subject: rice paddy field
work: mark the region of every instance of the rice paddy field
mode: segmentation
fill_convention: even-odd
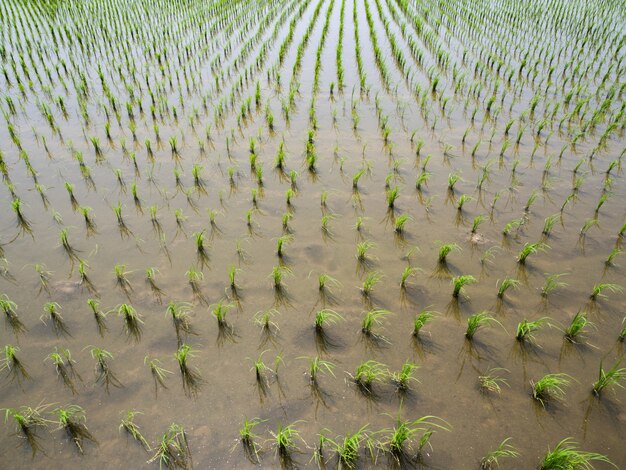
[[[626,150],[626,7],[622,1],[404,0],[289,0],[285,1],[111,0],[63,1],[1,0],[0,5],[0,209],[0,406],[5,418],[0,441],[0,461],[12,468],[483,468],[626,468],[625,256],[626,184],[622,164]]]

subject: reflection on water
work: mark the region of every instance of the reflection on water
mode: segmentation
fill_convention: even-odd
[[[616,4],[538,4],[531,13],[523,4],[455,1],[445,5],[383,0],[333,0],[247,3],[95,2],[0,2],[2,12],[0,167],[2,177],[0,231],[0,305],[7,327],[0,330],[3,407],[9,409],[0,451],[19,468],[144,465],[168,458],[181,467],[236,468],[249,464],[314,467],[316,463],[461,468],[474,465],[506,438],[532,467],[564,438],[572,437],[583,449],[607,454],[618,467],[626,464],[620,438],[624,430],[623,390],[614,384],[592,395],[601,366],[606,373],[623,358],[624,274],[621,258],[625,226],[623,60],[621,10]],[[551,373],[572,377],[557,400],[533,400],[534,384]],[[441,417],[419,426],[402,449],[389,447],[389,433],[424,416]],[[470,323],[483,320],[470,334]]]

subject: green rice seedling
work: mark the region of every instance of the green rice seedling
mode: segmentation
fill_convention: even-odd
[[[278,372],[280,364],[283,364],[284,362],[282,356],[283,355],[282,351],[275,357],[274,362],[274,369],[273,371],[276,378],[278,378]]]
[[[97,233],[97,227],[95,222],[92,216],[91,217],[92,208],[84,206],[77,208],[82,215],[84,220],[88,236],[90,236]]]
[[[591,462],[595,461],[608,463],[616,468],[618,467],[610,461],[608,457],[602,454],[584,451],[578,449],[578,444],[570,438],[565,438],[557,444],[553,450],[548,450],[541,460],[539,469],[543,470],[576,469],[592,470],[594,468]]]
[[[626,379],[626,368],[620,368],[620,361],[618,361],[608,370],[604,370],[600,362],[598,378],[594,383],[592,389],[593,395],[600,396],[605,389],[611,386],[617,386],[624,388],[620,382]]]
[[[491,368],[483,374],[478,377],[480,389],[483,393],[491,392],[500,394],[502,385],[508,385],[507,380],[499,375],[502,372],[508,372],[508,370],[503,368]]]
[[[619,335],[618,339],[620,342],[624,342],[626,339],[626,318],[625,316],[622,322],[622,328]]]
[[[257,164],[255,168],[255,173],[258,187],[262,187],[263,185],[263,168],[261,164]]]
[[[285,170],[286,156],[284,148],[284,140],[283,140],[279,143],[279,147],[275,159],[275,168],[279,169],[280,170]]]
[[[0,296],[0,309],[4,312],[6,320],[13,332],[15,336],[28,330],[20,319],[17,313],[17,304],[11,300],[9,298],[5,293]]]
[[[483,223],[486,218],[484,215],[478,215],[473,218],[471,233],[476,235],[479,226]]]
[[[507,437],[499,444],[497,448],[487,453],[481,460],[481,470],[491,470],[499,466],[499,459],[506,458],[517,458],[521,455],[514,446],[508,442],[513,438]]]
[[[205,168],[200,164],[195,164],[193,165],[192,170],[192,175],[194,179],[194,184],[196,188],[200,189],[204,188],[204,181],[202,177],[202,172]]]
[[[289,223],[293,217],[293,213],[287,212],[283,213],[281,220],[284,233],[290,233],[291,231],[291,227],[290,229]]]
[[[129,280],[127,276],[129,273],[126,269],[126,264],[115,264],[114,271],[116,279],[116,285],[121,288],[124,292],[128,292],[133,290]]]
[[[143,321],[135,309],[131,305],[123,303],[117,309],[118,316],[123,317],[124,323],[124,329],[128,339],[133,338],[137,343],[141,338]]]
[[[463,209],[464,204],[472,200],[473,199],[472,197],[465,194],[462,194],[459,198],[458,202],[457,203],[457,209],[460,213]]]
[[[60,352],[55,346],[55,350],[46,357],[46,360],[50,360],[54,365],[56,373],[62,379],[65,386],[71,391],[73,395],[77,393],[76,390],[73,379],[76,377],[80,378],[73,367],[75,362],[72,358],[69,349],[62,349]]]
[[[497,281],[496,286],[498,288],[498,292],[497,296],[499,299],[503,299],[505,292],[509,289],[516,289],[520,286],[520,281],[516,279],[510,278],[507,277],[501,281],[499,280]]]
[[[366,219],[365,217],[359,216],[358,216],[355,223],[354,228],[359,234],[363,231],[364,227],[364,223]],[[357,260],[358,258],[358,252],[357,254]]]
[[[169,140],[172,156],[174,158],[179,155],[179,150],[177,138],[176,136],[172,136]]]
[[[515,219],[507,223],[504,227],[502,231],[503,235],[507,236],[510,235],[513,230],[518,230],[525,223],[523,218],[519,218],[521,219]]]
[[[495,257],[496,252],[499,248],[497,246],[493,246],[483,251],[485,252],[481,255],[480,262],[480,263],[483,268],[487,265],[493,264],[493,260]]]
[[[297,171],[293,170],[292,169],[289,173],[289,177],[290,181],[291,189],[295,191],[296,189],[297,191],[297,178],[299,175]]]
[[[331,362],[322,359],[318,356],[307,358],[302,358],[308,360],[309,364],[308,371],[309,381],[312,386],[318,386],[318,378],[320,374],[328,373],[334,377],[335,376],[333,370],[336,365]]]
[[[69,229],[64,227],[59,233],[59,237],[61,245],[67,254],[70,259],[79,259],[76,251],[73,247],[69,241],[68,237]]]
[[[605,194],[602,194],[596,206],[595,211],[596,215],[598,213],[600,209],[608,199],[609,195],[608,193],[603,193]]]
[[[236,290],[238,286],[237,285],[236,278],[238,273],[242,270],[237,268],[233,265],[232,264],[228,271],[229,285],[231,289],[232,290]]]
[[[175,216],[177,228],[177,231],[181,231],[185,234],[184,225],[187,218],[183,213],[182,208],[181,210],[180,208],[175,210]]]
[[[99,137],[93,136],[91,138],[90,136],[90,141],[93,145],[96,156],[100,157],[102,154],[102,149]]]
[[[412,220],[411,216],[407,214],[401,214],[396,218],[395,223],[394,231],[398,234],[402,234],[404,231],[404,227],[408,221]]]
[[[192,305],[185,302],[181,302],[177,303],[172,300],[168,305],[166,311],[166,315],[171,317],[175,329],[178,347],[180,346],[189,335],[195,335],[197,334],[191,322],[191,311]]]
[[[285,202],[287,205],[287,207],[291,207],[293,205],[292,202],[292,200],[295,196],[296,198],[296,193],[292,188],[288,188],[286,192],[285,190]]]
[[[286,275],[291,275],[292,271],[285,266],[274,266],[271,273],[269,277],[272,279],[272,283],[275,291],[282,291],[285,287],[283,280]]]
[[[343,321],[345,319],[340,314],[330,309],[325,308],[317,311],[315,317],[314,326],[317,333],[322,333],[327,325],[333,324],[339,321]]]
[[[561,206],[560,211],[561,215],[563,213],[567,205],[575,199],[575,194],[571,193],[573,194],[568,195]]]
[[[516,331],[516,340],[522,342],[534,342],[534,333],[540,329],[544,324],[550,326],[550,323],[548,323],[549,317],[543,317],[533,321],[529,321],[525,319],[518,323]]]
[[[209,222],[211,227],[212,235],[216,233],[220,233],[221,235],[222,231],[219,228],[216,221],[217,215],[222,213],[212,209],[207,209],[207,213],[209,217]]]
[[[590,218],[592,219],[587,219],[583,225],[579,233],[579,236],[581,240],[585,239],[588,232],[591,228],[598,225],[598,220],[595,218]]]
[[[422,170],[422,171],[418,176],[416,179],[416,187],[417,191],[421,192],[423,188],[423,186],[426,186],[432,175],[431,173],[424,170]]]
[[[32,234],[32,229],[31,224],[28,220],[23,213],[22,207],[22,203],[20,199],[16,197],[11,201],[11,206],[16,215],[17,221],[17,226],[20,230],[21,233],[25,233]]]
[[[386,197],[387,203],[389,209],[393,209],[395,207],[395,203],[397,199],[399,196],[399,189],[397,186],[393,186],[395,187],[389,189],[386,193]]]
[[[309,172],[314,173],[316,172],[316,165],[318,157],[316,151],[315,146],[307,143],[306,150],[306,161]]]
[[[461,248],[455,243],[449,243],[447,244],[441,244],[438,255],[438,260],[440,264],[445,264],[447,261],[447,256],[452,252],[457,251],[461,251]]]
[[[362,177],[366,172],[366,168],[362,168],[353,175],[352,180],[352,185],[353,191],[357,192],[358,190],[358,186],[359,182]]]
[[[528,198],[526,204],[524,208],[524,212],[527,213],[529,212],[531,207],[534,203],[536,200],[538,196],[538,191],[536,190],[532,192],[531,193]]]
[[[142,413],[136,411],[132,411],[130,410],[126,412],[125,418],[123,417],[119,426],[119,431],[125,430],[134,440],[138,442],[143,446],[146,451],[150,451],[150,447],[147,441],[141,432],[139,426],[135,422],[135,416]]]
[[[53,412],[57,417],[58,422],[60,429],[64,429],[81,454],[84,454],[84,442],[89,441],[94,443],[98,443],[86,426],[86,416],[83,408],[77,405],[67,405],[69,406],[56,408]]]
[[[378,326],[382,324],[382,319],[391,314],[391,312],[387,310],[378,308],[368,310],[365,314],[362,321],[361,328],[362,333],[369,336],[373,334],[372,329],[374,326]]]
[[[256,426],[266,421],[259,418],[254,418],[249,421],[246,416],[242,425],[239,430],[240,439],[247,457],[252,461],[256,463],[260,461],[259,452],[260,447],[256,441],[260,438],[253,431]]]
[[[99,307],[99,301],[92,299],[88,299],[87,302],[94,316],[98,330],[101,337],[103,338],[104,332],[108,331],[106,324],[106,313],[102,311]]]
[[[318,434],[318,442],[314,450],[312,460],[314,460],[318,467],[319,468],[326,468],[327,458],[328,457],[324,455],[324,451],[328,444],[334,445],[334,441],[325,435],[329,431],[326,429],[322,429]]]
[[[240,263],[247,263],[250,256],[246,250],[243,247],[241,240],[237,240],[236,243],[236,247],[235,249],[238,259]]]
[[[548,216],[544,221],[544,226],[541,234],[547,237],[551,234],[552,231],[554,226],[559,219],[560,218],[560,214],[553,214],[555,215]]]
[[[173,373],[161,367],[161,361],[156,358],[150,358],[150,356],[145,356],[144,361],[144,365],[147,365],[150,369],[154,381],[155,391],[155,396],[157,396],[159,387],[167,389],[165,382],[167,375]]]
[[[199,389],[203,381],[203,380],[198,369],[189,365],[188,361],[195,356],[195,350],[184,342],[177,350],[174,356],[179,366],[181,374],[184,392],[188,396],[196,396]]]
[[[367,274],[364,280],[361,288],[361,292],[363,296],[368,297],[370,296],[376,284],[382,280],[383,276],[381,273],[375,271]]]
[[[373,246],[374,248],[374,243],[369,241],[365,241],[357,243],[356,248],[356,257],[358,261],[362,263],[368,261],[368,252]]]
[[[139,196],[136,182],[131,183],[131,192],[136,209],[139,214],[143,214],[143,211],[140,197]]]
[[[413,323],[413,328],[412,335],[416,338],[418,337],[423,327],[432,320],[436,316],[436,312],[428,310],[424,307],[415,317]]]
[[[368,360],[362,362],[358,365],[352,378],[362,392],[367,395],[371,395],[373,392],[373,386],[374,382],[382,382],[388,377],[388,371],[385,365],[374,360]]]
[[[288,234],[282,236],[277,239],[277,244],[276,253],[279,258],[282,258],[284,255],[284,249],[287,244],[291,243],[294,239],[293,235]]]
[[[66,324],[60,312],[61,308],[59,304],[55,302],[47,302],[43,308],[44,314],[39,318],[45,325],[46,323],[45,319],[49,319],[52,325],[54,330],[57,335],[61,334],[64,335],[71,336],[68,329]]]
[[[572,343],[577,343],[580,339],[584,332],[585,328],[589,326],[594,327],[595,325],[589,321],[585,312],[578,311],[572,319],[569,326],[565,327],[564,334],[566,340]]]
[[[416,267],[408,266],[407,265],[401,275],[400,283],[400,287],[403,291],[407,288],[409,280],[412,277],[418,272],[420,271],[420,269]]]
[[[557,289],[562,288],[567,286],[567,283],[558,280],[562,277],[568,274],[566,273],[556,273],[547,276],[542,287],[541,292],[541,296],[545,298],[552,292]]]
[[[320,204],[322,208],[327,208],[328,206],[328,191],[325,190],[321,192],[320,199]]]
[[[122,192],[126,192],[126,184],[124,179],[122,170],[118,168],[115,171],[116,178]]]
[[[452,278],[451,283],[453,286],[453,291],[452,295],[455,299],[459,297],[464,286],[472,284],[477,282],[476,278],[471,275],[460,275]]]
[[[192,460],[190,448],[188,443],[187,434],[183,426],[173,423],[162,436],[160,441],[157,445],[155,454],[147,463],[158,461],[161,468],[186,470],[192,468]]]
[[[130,231],[124,220],[123,216],[122,207],[121,203],[118,201],[117,205],[112,208],[114,212],[117,220],[118,227],[122,236],[126,236],[130,234]]]
[[[279,325],[272,319],[280,313],[274,309],[268,309],[270,310],[260,311],[255,314],[253,318],[255,324],[262,328],[262,334],[268,339],[276,335],[279,330]]]
[[[162,289],[157,285],[155,278],[158,269],[154,267],[149,267],[151,268],[146,268],[145,273],[145,280],[152,292],[155,297],[156,301],[161,304],[164,293]]]
[[[362,444],[367,438],[367,424],[354,433],[345,435],[342,440],[338,440],[335,444],[336,452],[337,452],[340,465],[344,466],[349,469],[355,468],[359,457]]]
[[[462,179],[459,174],[455,173],[450,173],[448,176],[448,189],[450,192],[454,192],[455,185],[460,181],[462,181]]]
[[[523,248],[518,255],[517,260],[519,264],[524,265],[528,256],[535,253],[549,249],[549,246],[541,242],[535,243],[525,243]]]
[[[410,455],[419,455],[422,449],[434,431],[434,428],[449,430],[447,423],[443,420],[435,416],[424,416],[413,421],[403,420],[398,415],[394,428],[382,431],[387,435],[379,444],[382,448],[390,453],[396,460],[399,463],[403,462],[405,458]],[[424,433],[427,437],[422,436],[414,449],[411,440],[419,433]]]
[[[490,315],[488,311],[484,311],[473,314],[467,318],[467,326],[465,334],[466,338],[471,341],[473,339],[474,335],[479,328],[485,325],[491,325],[493,322],[501,326],[503,325],[500,322]]]
[[[607,298],[607,295],[602,292],[607,291],[613,293],[619,293],[623,292],[623,287],[617,284],[605,283],[594,284],[592,291],[590,295],[590,299],[595,302],[599,298]]]
[[[201,291],[200,282],[204,279],[204,275],[202,271],[198,271],[195,267],[191,266],[185,274],[188,280],[189,285],[191,286],[194,297],[204,302],[204,296]]]
[[[274,443],[275,452],[276,451],[281,459],[289,459],[291,454],[297,449],[297,445],[296,440],[301,440],[304,442],[300,436],[299,432],[295,427],[296,422],[283,427],[279,421],[276,432],[270,430]]]
[[[11,377],[11,381],[16,380],[20,383],[22,379],[29,379],[30,377],[22,361],[18,358],[17,354],[20,350],[18,347],[7,344],[4,348],[4,357],[0,361],[0,372],[6,370]]]
[[[49,284],[51,279],[52,272],[48,270],[44,264],[35,263],[34,268],[38,276],[39,286],[39,294],[43,291],[50,295],[50,288]]]
[[[108,361],[113,359],[113,355],[108,351],[104,349],[96,347],[92,347],[90,350],[91,357],[96,360],[95,372],[96,376],[96,383],[104,386],[107,393],[109,393],[109,387],[112,385],[117,388],[123,387],[121,383],[111,369]]]
[[[415,371],[420,367],[414,363],[407,359],[403,364],[399,371],[394,371],[391,375],[391,380],[394,384],[396,386],[396,390],[401,393],[405,393],[409,390],[411,382],[415,382],[419,383],[419,380],[413,376],[414,371]]]
[[[338,280],[331,276],[325,273],[323,273],[318,276],[318,289],[320,293],[328,294],[332,294],[331,287],[338,287],[342,285]]]
[[[605,261],[605,266],[610,267],[615,266],[614,261],[617,256],[623,254],[624,251],[619,247],[614,247],[612,251],[610,253]]]
[[[228,329],[230,328],[226,319],[227,313],[234,306],[231,304],[225,304],[221,301],[215,304],[210,307],[213,307],[211,311],[212,315],[217,319],[218,327],[220,330],[225,328]]]
[[[11,419],[15,424],[17,430],[24,438],[31,449],[32,457],[41,449],[40,439],[37,433],[39,429],[45,429],[51,422],[42,416],[42,413],[51,405],[41,404],[34,408],[27,406],[23,406],[19,408],[11,408],[3,409],[5,416],[5,423]]]
[[[322,233],[325,237],[329,237],[332,238],[332,233],[329,226],[329,223],[336,218],[336,216],[332,214],[323,214],[321,218],[321,229]]]
[[[264,350],[253,363],[252,371],[254,369],[256,382],[260,387],[264,388],[266,383],[266,373],[273,373],[274,371],[263,362],[262,357],[267,350]]]
[[[98,292],[90,277],[87,272],[89,266],[86,261],[80,260],[78,268],[79,277],[80,281],[79,282],[81,286],[85,286],[92,294],[98,295]]]
[[[544,406],[548,400],[554,399],[559,400],[565,398],[565,392],[564,388],[571,383],[571,376],[563,373],[557,373],[553,374],[547,374],[536,382],[531,380],[532,393],[532,397]]]
[[[204,244],[206,236],[204,230],[200,231],[202,232],[197,232],[193,234],[194,239],[195,237],[196,253],[201,266],[208,262],[209,258],[207,249]]]

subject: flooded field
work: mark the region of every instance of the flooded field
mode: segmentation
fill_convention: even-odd
[[[0,311],[0,406],[5,414],[0,455],[13,468],[425,468],[440,469],[499,468],[626,468],[625,266],[626,186],[622,165],[626,147],[626,7],[619,1],[568,2],[355,0],[217,1],[114,0],[62,1],[0,0],[0,106],[4,118],[0,130]]]

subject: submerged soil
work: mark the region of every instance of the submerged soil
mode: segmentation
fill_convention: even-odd
[[[607,257],[623,243],[626,189],[621,163],[624,152],[623,79],[624,48],[612,38],[623,35],[624,6],[585,7],[561,29],[549,13],[534,18],[514,1],[497,8],[489,2],[414,5],[391,1],[179,3],[99,1],[48,5],[0,1],[2,31],[2,108],[8,124],[0,129],[0,149],[6,172],[0,195],[1,293],[14,302],[27,332],[15,334],[8,323],[0,331],[0,345],[15,345],[31,379],[13,381],[10,369],[2,372],[0,407],[80,405],[98,445],[86,442],[83,456],[56,423],[38,432],[42,449],[34,457],[8,420],[0,441],[0,455],[15,468],[157,467],[152,455],[117,428],[128,410],[140,411],[135,420],[153,448],[173,422],[185,427],[195,468],[252,468],[240,443],[239,430],[245,418],[258,418],[259,467],[316,467],[312,455],[320,432],[337,441],[365,426],[374,442],[384,443],[399,416],[410,421],[430,415],[444,419],[414,465],[426,468],[478,468],[480,459],[507,437],[522,456],[501,460],[502,468],[535,468],[546,451],[570,436],[585,450],[606,454],[619,468],[626,467],[624,388],[612,387],[595,398],[590,391],[599,371],[624,359],[624,343],[619,341],[626,305],[623,290],[608,288],[591,301],[592,288],[600,284],[626,286],[623,256]],[[189,302],[194,333],[181,338],[195,351],[189,361],[203,379],[196,393],[186,393],[174,355],[180,345],[167,308],[169,302]],[[418,365],[408,393],[400,394],[387,376],[366,393],[354,383],[355,368],[365,360],[376,360],[393,373],[408,359]],[[570,375],[564,398],[540,403],[532,398],[532,384],[550,372]],[[290,462],[279,459],[271,433],[292,422],[300,435]],[[63,383],[47,355],[68,348],[76,368],[75,395]],[[122,386],[96,384],[94,346],[112,353],[109,365]],[[142,319],[140,338],[127,335],[118,306],[132,304]],[[335,365],[313,388],[308,376],[308,359],[317,356]],[[514,339],[519,321],[547,319],[530,343]],[[58,332],[42,314],[46,302],[58,302],[68,333]],[[380,450],[375,461],[362,447],[358,464],[364,468],[398,465],[392,456]],[[485,310],[495,319],[466,340],[467,317]],[[563,334],[577,312],[585,312],[590,323],[572,343]],[[327,307],[343,317],[316,336],[315,314]],[[503,379],[500,393],[482,391],[478,379],[492,369]],[[164,388],[156,387],[145,357],[158,358],[167,371]],[[367,336],[362,330],[363,316],[374,307],[389,311]],[[415,316],[424,309],[437,313],[416,338],[412,333]],[[106,316],[106,331],[99,331],[87,299],[96,299]],[[473,275],[458,299],[452,296],[452,277]],[[342,30],[343,89],[338,89],[336,49]],[[221,327],[212,312],[218,302],[232,305]],[[564,284],[544,297],[540,291],[552,273]],[[527,243],[543,243],[522,265],[517,256]],[[505,277],[520,281],[499,300],[497,290]],[[363,281],[374,272],[380,279],[368,296],[363,294]],[[444,242],[458,245],[441,264],[437,253]],[[268,309],[272,314],[269,334],[255,320]],[[267,367],[262,385],[255,378],[254,365],[260,359]],[[276,289],[270,276],[276,266],[283,271],[282,289]],[[365,261],[357,260],[357,244],[371,242]],[[306,160],[308,139],[312,141],[317,160],[312,167]],[[285,154],[284,172],[274,167],[281,144]],[[319,275],[332,276],[327,292],[319,291]],[[11,203],[18,198],[26,221],[20,223]],[[403,289],[399,283],[406,267],[416,268]],[[198,254],[196,234],[204,234],[205,255]],[[277,239],[287,234],[283,257],[277,255]],[[328,443],[328,468],[337,466],[337,457]],[[81,208],[87,208],[95,226],[87,228]],[[402,213],[410,217],[400,232],[394,229]],[[485,32],[472,22],[484,10]],[[316,89],[316,51],[323,38]],[[399,195],[391,208],[387,197],[396,187]],[[505,6],[518,21],[509,29]],[[157,291],[145,276],[152,267]],[[116,268],[125,272],[127,281],[116,280]],[[231,287],[230,269],[236,273],[236,290]],[[59,238],[65,229],[71,250]],[[198,291],[189,281],[196,271]],[[623,21],[604,23],[612,14]]]

